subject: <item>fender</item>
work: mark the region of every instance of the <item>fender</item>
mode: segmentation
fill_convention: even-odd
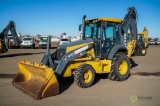
[[[113,46],[109,52],[108,57],[109,60],[113,60],[112,59],[118,51],[127,52],[128,51],[126,47],[123,45],[117,45]]]

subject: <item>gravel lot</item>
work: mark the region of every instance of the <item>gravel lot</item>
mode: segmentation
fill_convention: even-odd
[[[11,49],[6,53],[0,55],[0,106],[45,106],[92,106],[117,106],[115,105],[124,106],[133,106],[131,105],[140,106],[160,106],[160,46],[149,46],[146,56],[136,56],[132,57],[133,66],[131,70],[131,75],[129,79],[125,81],[119,82],[112,81],[108,79],[103,75],[96,75],[96,83],[92,87],[85,89],[80,88],[73,83],[73,78],[64,78],[59,81],[60,85],[60,93],[59,95],[46,98],[40,100],[36,100],[17,89],[12,85],[12,80],[17,71],[17,64],[20,59],[28,60],[31,62],[40,62],[46,50],[44,49]],[[52,44],[53,49],[58,44]]]

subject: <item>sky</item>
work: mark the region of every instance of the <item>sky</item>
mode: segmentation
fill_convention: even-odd
[[[138,19],[137,26],[138,32],[142,32],[145,26],[147,27],[149,33],[149,37],[160,37],[160,0],[0,0],[0,31],[1,31],[6,27],[10,20],[14,21],[16,25],[16,29],[17,33],[21,33],[23,35],[38,35],[36,34],[47,35],[60,36],[63,32],[67,32],[67,36],[77,36],[81,33],[78,29],[80,24],[82,23],[82,19],[83,15],[87,15],[86,19],[102,17],[111,17],[123,19],[125,15],[127,12],[127,8],[130,7],[135,7],[137,11],[138,15]]]

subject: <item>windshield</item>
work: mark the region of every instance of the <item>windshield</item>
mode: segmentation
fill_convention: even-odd
[[[43,42],[47,42],[47,37],[40,37],[40,41]]]
[[[29,39],[29,41],[33,39],[31,38],[23,38],[23,40],[28,41]]]
[[[89,23],[87,23],[86,26],[85,34],[86,38],[100,39],[100,26],[99,22],[95,23],[91,22]]]

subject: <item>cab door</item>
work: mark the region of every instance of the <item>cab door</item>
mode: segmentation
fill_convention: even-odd
[[[108,56],[109,51],[114,45],[115,31],[115,24],[113,23],[108,22],[104,22],[102,28],[102,40],[101,38],[102,42],[101,41],[102,45],[101,43],[102,47],[101,53],[102,59],[104,56],[104,58]]]
[[[122,36],[121,35],[120,24],[116,23],[108,22],[101,22],[101,25],[98,25],[102,27],[98,27],[94,28],[94,32],[95,32],[93,35],[93,36],[95,47],[94,46],[96,57],[101,58],[105,58],[107,57],[109,52],[114,45],[121,45],[123,41],[121,39]]]

